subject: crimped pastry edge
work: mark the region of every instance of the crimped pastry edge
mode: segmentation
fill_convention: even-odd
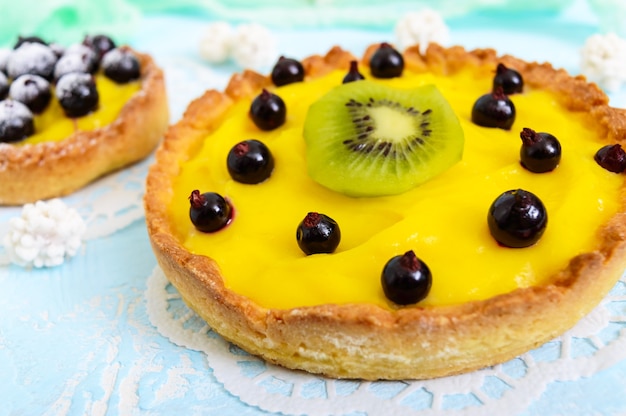
[[[169,124],[169,110],[166,93],[164,75],[151,56],[133,51],[140,61],[141,71],[141,89],[130,98],[113,122],[105,126],[89,131],[78,131],[60,141],[20,145],[0,142],[0,205],[15,205],[67,195],[83,187],[99,177],[145,158],[155,149]]]
[[[374,305],[328,305],[280,310],[263,308],[249,299],[226,288],[215,261],[208,257],[192,254],[181,245],[166,217],[172,180],[177,174],[180,164],[196,143],[208,134],[235,100],[251,96],[270,83],[269,78],[250,71],[233,76],[224,93],[212,90],[192,102],[181,120],[168,130],[148,174],[144,201],[149,237],[159,265],[187,303],[218,333],[247,351],[279,365],[337,378],[380,379],[425,379],[467,372],[509,360],[565,332],[596,306],[621,276],[626,264],[626,190],[621,191],[622,210],[598,231],[599,245],[595,251],[577,256],[546,285],[520,289],[482,301],[474,301],[454,306],[410,307],[389,311]],[[452,73],[465,65],[494,65],[501,62],[522,72],[526,84],[556,92],[569,110],[589,113],[589,122],[593,122],[607,135],[607,142],[625,143],[626,139],[626,111],[609,107],[607,97],[597,86],[587,83],[583,77],[572,77],[548,64],[529,63],[511,56],[498,56],[492,48],[468,51],[460,47],[445,48],[431,44],[424,56],[415,45],[404,52],[406,66],[414,70]],[[302,61],[308,77],[320,76],[336,68],[346,68],[353,56],[335,46],[324,56],[313,56]],[[372,45],[361,60],[365,64],[376,45]]]

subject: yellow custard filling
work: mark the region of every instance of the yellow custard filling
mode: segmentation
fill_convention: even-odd
[[[107,125],[115,120],[126,103],[141,87],[140,81],[135,81],[124,84],[118,84],[101,74],[95,76],[99,99],[98,109],[82,117],[70,118],[66,116],[59,102],[52,91],[53,96],[48,106],[43,113],[34,116],[35,133],[17,144],[33,144],[45,142],[61,141],[77,131],[91,131]]]
[[[473,102],[491,88],[492,68],[477,68],[446,77],[406,70],[401,78],[376,81],[398,88],[409,88],[434,83],[453,107],[466,134],[463,160],[432,180],[400,195],[370,198],[352,198],[326,189],[308,177],[302,128],[309,105],[340,83],[345,73],[338,71],[320,78],[276,88],[275,92],[286,102],[288,120],[282,127],[270,132],[259,131],[248,118],[249,101],[242,100],[234,105],[214,132],[182,163],[180,175],[175,179],[169,212],[184,246],[193,253],[207,255],[217,262],[228,288],[270,308],[288,308],[323,304],[370,303],[393,309],[383,294],[380,279],[383,266],[393,256],[412,250],[432,269],[433,281],[430,293],[419,305],[446,305],[484,299],[522,287],[542,284],[577,254],[593,249],[597,242],[597,228],[618,211],[617,196],[623,178],[599,167],[592,157],[603,144],[598,134],[584,122],[583,116],[565,110],[549,92],[529,89],[511,97],[517,109],[517,118],[511,131],[478,127],[470,121]],[[502,248],[490,235],[487,224],[487,212],[494,199],[504,191],[519,188],[533,192],[543,201],[548,213],[548,226],[542,238],[535,246],[522,249]],[[231,179],[226,168],[226,156],[230,148],[240,141],[252,138],[264,141],[275,157],[275,169],[269,180],[257,185],[240,184]],[[561,141],[563,153],[560,165],[551,173],[535,174],[527,171],[519,165],[520,131],[523,127],[552,133]],[[196,231],[189,219],[189,194],[195,189],[219,193],[231,200],[236,216],[228,227],[216,233],[206,234]],[[336,220],[341,230],[342,239],[335,253],[306,256],[299,250],[295,237],[297,225],[309,211],[321,212]]]

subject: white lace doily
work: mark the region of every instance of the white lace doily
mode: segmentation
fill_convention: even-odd
[[[545,391],[549,383],[557,381],[570,381],[590,376],[626,358],[626,279],[622,278],[599,306],[564,335],[506,363],[467,374],[424,381],[389,381],[369,382],[349,380],[337,380],[286,369],[266,363],[222,339],[200,318],[183,303],[180,295],[167,280],[162,271],[157,267],[149,278],[146,294],[148,317],[158,332],[177,345],[205,353],[209,365],[218,381],[231,393],[243,402],[268,411],[289,414],[301,414],[304,409],[311,416],[360,412],[370,415],[396,414],[409,415],[434,415],[444,411],[466,415],[511,414],[524,410]]]

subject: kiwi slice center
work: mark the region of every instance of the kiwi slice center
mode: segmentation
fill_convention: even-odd
[[[432,113],[431,108],[421,112],[412,107],[406,107],[399,103],[385,99],[381,100],[370,99],[365,103],[351,99],[346,103],[355,128],[353,136],[342,142],[351,151],[369,153],[377,149],[385,156],[391,154],[404,156],[404,152],[399,152],[400,149],[411,151],[411,144],[424,144],[424,137],[428,137],[431,131],[427,128],[430,124],[429,118]]]
[[[355,197],[392,195],[404,192],[443,172],[461,159],[463,150],[464,134],[457,116],[445,98],[433,84],[407,89],[398,89],[367,80],[362,80],[334,87],[309,107],[303,129],[303,136],[306,143],[307,172],[314,181],[334,191]]]

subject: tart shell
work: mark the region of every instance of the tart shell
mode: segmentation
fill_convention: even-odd
[[[233,76],[224,93],[211,90],[190,104],[182,119],[168,130],[147,177],[147,188],[144,200],[149,237],[159,265],[190,307],[194,310],[217,332],[240,347],[271,362],[287,367],[338,378],[381,379],[425,379],[467,372],[509,360],[567,331],[596,306],[617,281],[626,267],[626,194],[623,187],[619,197],[623,208],[598,233],[598,246],[595,251],[575,256],[568,266],[550,279],[550,284],[520,289],[482,301],[474,301],[452,306],[421,307],[417,305],[391,311],[369,304],[327,305],[280,310],[263,308],[249,299],[226,288],[217,263],[209,257],[194,254],[185,249],[168,220],[167,208],[170,203],[172,182],[178,173],[180,164],[214,128],[235,100],[252,98],[263,87],[271,83],[267,77],[248,71]],[[526,84],[556,92],[567,109],[588,113],[591,122],[606,135],[608,143],[626,142],[626,111],[609,107],[607,95],[581,77],[572,77],[548,64],[528,63],[510,56],[499,56],[491,49],[468,51],[460,47],[445,48],[432,44],[423,56],[416,45],[404,52],[406,66],[414,70],[450,74],[467,65],[496,65],[499,61],[522,72]],[[337,68],[347,68],[352,55],[335,46],[327,55],[307,58],[303,63],[308,77],[320,76]],[[362,61],[365,66],[376,45],[366,51]]]
[[[78,131],[63,140],[33,144],[17,145],[0,142],[0,205],[17,205],[69,194],[83,187],[97,178],[142,159],[148,155],[156,148],[169,123],[169,112],[163,72],[149,55],[134,52],[140,61],[141,73],[141,89],[131,97],[122,109],[116,120],[109,124],[91,131]]]

